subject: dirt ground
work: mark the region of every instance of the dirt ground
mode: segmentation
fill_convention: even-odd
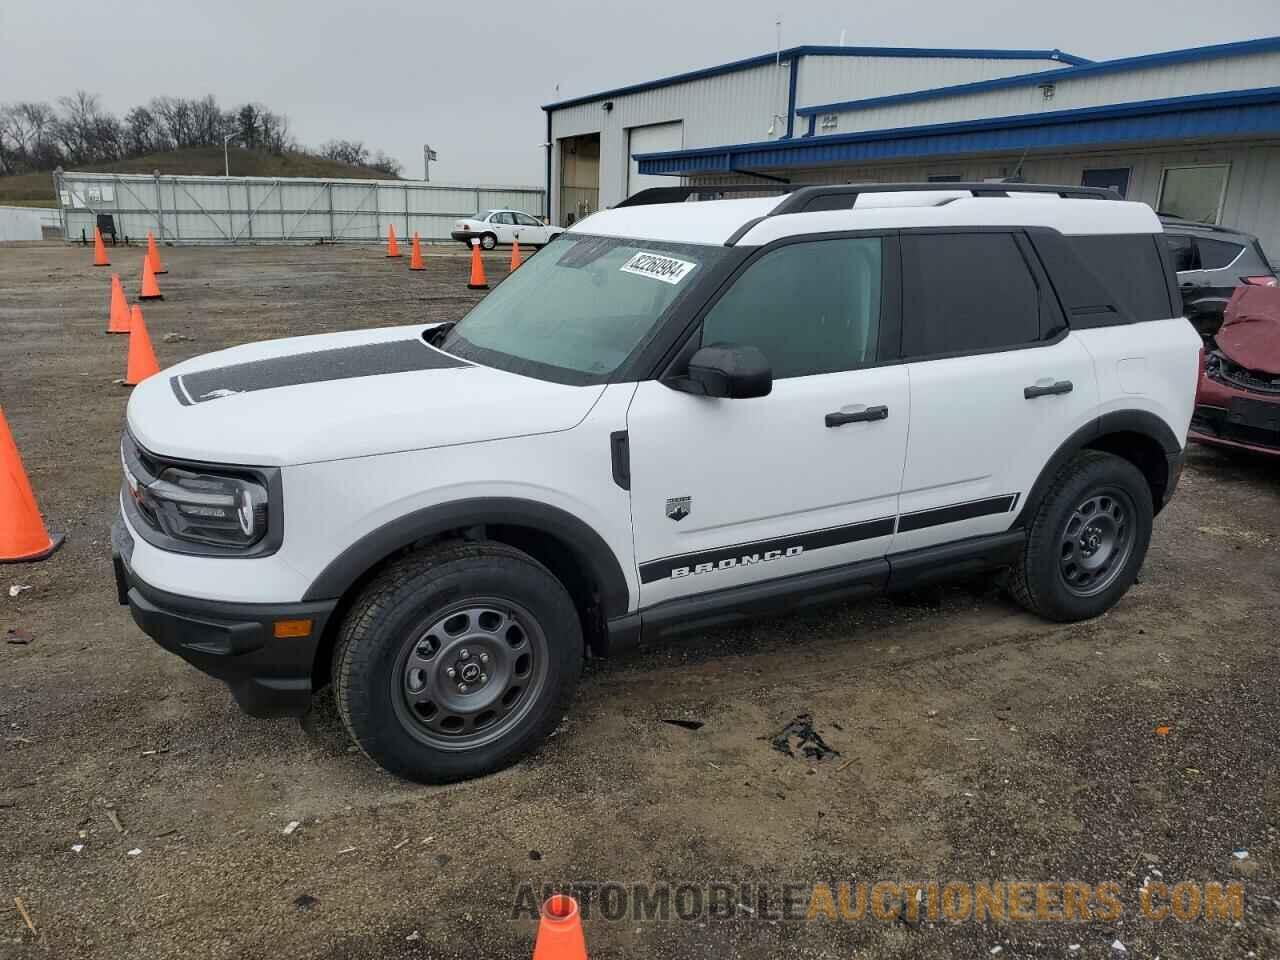
[[[529,958],[536,924],[513,911],[519,886],[584,882],[797,885],[846,881],[1072,881],[1119,884],[1122,917],[1084,922],[782,921],[747,896],[728,918],[588,920],[591,957],[1122,957],[1203,957],[1269,957],[1280,951],[1280,654],[1280,463],[1193,449],[1179,495],[1159,519],[1141,582],[1108,616],[1081,625],[1049,625],[1021,611],[985,578],[700,634],[617,661],[590,663],[570,718],[538,754],[501,775],[442,789],[399,783],[350,750],[329,700],[304,722],[243,717],[224,688],[150,642],[115,601],[107,541],[120,480],[118,444],[126,401],[124,338],[105,337],[109,271],[92,269],[90,251],[48,244],[0,247],[0,400],[51,528],[67,533],[66,547],[44,564],[0,566],[0,958]],[[457,317],[472,303],[462,251],[432,249],[422,275],[368,247],[165,249],[164,301],[145,308],[161,365],[247,340]],[[1245,915],[1240,923],[1145,919],[1137,889],[1151,878],[1245,884]],[[805,712],[838,756],[823,760],[785,757],[766,738]],[[142,253],[115,249],[114,262],[134,292]],[[30,644],[1,642],[8,629],[30,631]],[[29,931],[14,900],[20,897],[38,933]],[[662,720],[701,721],[690,730]]]

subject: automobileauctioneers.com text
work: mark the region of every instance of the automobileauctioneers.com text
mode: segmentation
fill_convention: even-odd
[[[636,883],[593,881],[517,886],[510,919],[537,919],[541,903],[555,893],[569,893],[577,899],[582,918],[610,921],[723,921],[753,919],[775,922],[950,922],[1112,922],[1134,916],[1154,922],[1236,923],[1243,920],[1245,891],[1242,882],[1169,882],[1148,877],[1141,887],[1124,887],[1119,882],[1041,881],[881,880],[875,881],[762,884],[722,882],[682,883]]]

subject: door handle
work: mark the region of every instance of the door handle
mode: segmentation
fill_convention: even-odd
[[[884,405],[868,406],[863,411],[852,413],[836,412],[825,414],[825,425],[829,427],[837,427],[845,424],[857,422],[866,422],[884,420],[888,418],[888,407]]]
[[[1024,388],[1024,396],[1027,400],[1044,396],[1065,394],[1073,391],[1073,383],[1068,380],[1061,380],[1045,386],[1037,385],[1028,386]]]

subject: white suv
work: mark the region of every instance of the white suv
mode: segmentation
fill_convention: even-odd
[[[300,712],[330,680],[349,733],[368,755],[395,774],[436,783],[498,770],[540,743],[567,710],[587,648],[600,655],[676,630],[960,572],[1008,567],[1010,593],[1038,614],[1062,622],[1100,615],[1135,581],[1158,512],[1176,487],[1193,403],[1200,339],[1184,317],[1158,220],[1149,207],[1085,189],[978,184],[800,188],[779,197],[617,207],[582,220],[456,322],[255,343],[192,359],[146,381],[132,394],[122,452],[126,476],[113,542],[120,599],[157,642],[228,684],[249,713]]]

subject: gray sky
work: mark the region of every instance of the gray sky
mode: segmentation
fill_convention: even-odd
[[[848,45],[1056,48],[1094,60],[1280,34],[1280,4],[1275,0],[1154,0],[1075,0],[1055,4],[1008,0],[923,0],[870,4],[811,0],[695,0],[685,3],[613,4],[580,0],[542,0],[538,2],[407,0],[365,2],[258,0],[166,0],[0,0],[0,101],[55,98],[81,87],[101,94],[105,106],[118,114],[155,95],[215,96],[224,107],[252,99],[289,115],[295,135],[308,146],[336,137],[359,139],[400,159],[408,177],[421,177],[421,143],[430,141],[441,157],[432,167],[432,181],[541,184],[543,177],[544,103],[565,98],[773,51],[775,20],[782,13],[782,44],[836,43],[843,28]]]

